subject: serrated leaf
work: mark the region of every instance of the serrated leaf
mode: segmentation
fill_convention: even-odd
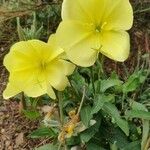
[[[29,119],[34,120],[38,118],[39,116],[40,118],[40,113],[37,111],[23,110],[24,115]]]
[[[104,95],[99,95],[97,96],[96,97],[94,103],[94,105],[92,109],[91,114],[94,114],[101,110],[105,102],[104,97]]]
[[[44,145],[38,148],[33,149],[35,150],[58,150],[58,146],[56,145],[51,144],[47,144],[45,145]]]
[[[139,118],[147,120],[150,120],[150,112],[148,112],[140,110],[130,110],[126,111],[126,116],[130,118]]]
[[[123,130],[121,131],[125,131],[124,132],[128,137],[129,133],[129,129],[128,122],[125,120],[119,118],[117,119],[116,117],[116,122],[118,126]]]
[[[118,150],[118,148],[116,144],[116,140],[113,144],[110,144],[110,149],[113,150]]]
[[[108,102],[114,100],[114,95],[107,95],[107,96],[102,94],[101,95],[97,95],[95,99],[94,100],[94,105],[92,109],[91,114],[94,114],[101,110],[105,102]]]
[[[121,150],[126,145],[129,143],[128,140],[127,136],[126,136],[122,130],[118,127],[114,127],[114,125],[110,125],[110,127],[107,123],[105,126],[101,126],[100,131],[100,133],[97,138],[99,138],[100,135],[103,139],[107,139],[108,142],[112,144],[115,142],[116,142],[117,147]]]
[[[46,128],[40,128],[32,132],[29,136],[29,137],[34,138],[48,137],[54,137],[56,135],[52,129],[48,128],[44,127]]]
[[[87,148],[87,150],[107,150],[101,147],[101,146],[94,143],[88,143]]]
[[[81,133],[80,136],[81,141],[85,143],[89,141],[96,133],[96,131],[97,133],[101,122],[101,120],[97,121],[99,120],[97,120],[96,124],[95,124]]]
[[[81,120],[86,127],[90,126],[89,125],[89,123],[92,117],[91,112],[91,107],[90,106],[86,106],[82,108],[80,114]]]
[[[123,149],[120,150],[141,150],[140,143],[140,141],[134,141],[136,142],[132,142],[126,145],[125,146]]]
[[[124,130],[124,132],[128,137],[129,133],[129,129],[128,122],[122,119],[121,118],[121,117],[118,110],[115,105],[112,104],[107,102],[107,103],[104,104],[103,109],[106,113],[107,113],[112,117],[115,119],[116,123],[122,130],[123,132]]]
[[[86,83],[84,78],[77,72],[75,72],[72,76],[72,83],[75,87],[76,89],[80,91],[83,87],[83,85],[87,84]]]
[[[123,92],[126,93],[134,91],[140,86],[140,84],[144,82],[146,78],[146,75],[144,70],[139,70],[138,72],[134,72],[128,79],[126,82],[126,83],[123,84]]]
[[[143,129],[142,136],[141,149],[144,150],[146,146],[147,142],[150,132],[149,133],[150,129],[150,121],[146,120],[141,121],[143,122]]]
[[[123,83],[119,80],[117,79],[108,79],[106,80],[102,80],[101,82],[101,86],[100,91],[103,92],[104,92],[108,89],[115,86],[119,86]]]
[[[148,111],[146,107],[142,104],[135,101],[131,101],[131,106],[133,110],[137,110]]]

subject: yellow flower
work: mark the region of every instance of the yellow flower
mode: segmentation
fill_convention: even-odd
[[[32,97],[37,97],[39,96],[47,93],[51,98],[55,99],[56,97],[53,88],[60,91],[64,90],[65,88],[68,84],[68,80],[66,76],[71,74],[74,70],[75,66],[71,63],[61,58],[61,54],[64,52],[63,49],[53,46],[53,38],[55,37],[51,37],[51,42],[47,43],[37,40],[22,41],[17,43],[12,46],[9,53],[5,56],[4,61],[4,67],[5,65],[10,74],[9,78],[9,82],[3,94],[4,98],[7,99],[14,96],[20,92],[24,92],[27,96]]]
[[[133,21],[133,11],[131,6],[128,0],[64,0],[62,7],[62,20],[63,20],[60,24],[56,33],[57,34],[58,42],[65,50],[67,54],[69,59],[76,64],[85,67],[93,65],[97,58],[99,52],[114,60],[122,62],[126,60],[129,54],[130,46],[130,41],[129,36],[126,30],[128,30],[132,27]]]

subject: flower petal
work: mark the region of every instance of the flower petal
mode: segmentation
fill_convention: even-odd
[[[114,60],[122,62],[126,60],[127,59],[129,55],[130,45],[129,34],[127,32],[123,31],[118,32],[116,31],[106,31],[102,33],[101,37],[102,47],[100,51],[102,53],[108,57]]]
[[[4,61],[4,65],[10,73],[11,72],[12,72],[20,70],[20,69],[23,70],[30,68],[34,68],[36,65],[37,64],[32,62],[37,62],[38,58],[38,56],[34,49],[30,47],[31,46],[26,43],[28,42],[21,41],[23,42],[19,42],[15,44],[11,47],[10,52],[5,56]],[[32,63],[32,67],[31,65]]]
[[[56,33],[57,37],[57,41],[60,46],[61,47],[65,50],[71,47],[80,41],[84,39],[92,33],[92,30],[90,25],[81,23],[82,22],[76,21],[62,21],[59,26]]]
[[[21,91],[19,88],[15,86],[16,85],[12,83],[8,83],[6,88],[3,93],[3,95],[4,99],[8,99],[20,93]]]
[[[103,18],[103,21],[101,21],[106,23],[106,24],[104,28],[104,29],[109,30],[127,30],[131,28],[133,23],[133,10],[131,5],[129,1],[130,0],[115,0],[115,3],[114,0],[109,0],[109,1],[107,0],[107,8],[106,6],[104,14]]]
[[[52,36],[51,34],[48,40],[48,44],[52,47],[53,47],[53,49],[57,50],[59,53],[59,51],[62,53],[59,54],[59,58],[66,59],[67,59],[66,53],[65,52],[60,46],[57,40],[57,35],[56,34],[52,34]]]
[[[41,60],[45,60],[43,59],[51,61],[52,60],[59,56],[60,54],[64,52],[64,50],[60,48],[55,47],[54,48],[53,43],[49,44],[39,40],[29,40],[28,43],[31,44],[32,47],[37,50],[37,52],[39,55],[41,59]],[[52,40],[52,43],[53,41],[55,46],[55,40]]]
[[[64,60],[60,60],[62,59],[58,60],[59,61],[55,62],[56,67],[59,67],[61,72],[63,72],[65,76],[66,75],[71,75],[75,69],[75,65],[68,61]]]
[[[50,84],[48,84],[47,87],[47,93],[52,99],[56,99],[56,97],[55,93]]]
[[[44,73],[40,72],[37,70],[35,70],[31,69],[33,70],[28,69],[30,70],[20,71],[14,72],[10,74],[9,81],[10,83],[14,83],[16,87],[17,88],[24,92],[27,96],[32,97],[37,97],[46,93],[47,92],[47,88],[46,81]]]
[[[76,20],[88,23],[100,21],[101,18],[103,14],[103,12],[105,8],[105,0],[64,0],[62,6],[62,17],[63,21],[70,20]],[[98,12],[101,11],[100,13]]]
[[[99,38],[96,33],[94,35],[90,25],[79,23],[81,22],[73,21],[65,21],[60,24],[56,34],[57,34],[58,42],[64,49],[65,50],[68,57],[72,62],[80,66],[84,66],[84,67],[93,65],[96,59],[97,55],[97,51],[93,49],[97,49],[100,47]]]
[[[64,50],[62,49],[56,49],[50,46],[46,43],[39,40],[30,40],[25,42],[26,41],[19,42],[13,45],[10,50],[10,53],[5,56],[4,61],[4,66],[9,70],[7,71],[12,72],[16,71],[36,68],[39,64],[38,62],[41,60],[48,60],[50,61],[54,59],[60,55],[60,54],[64,52]]]
[[[58,68],[54,68],[52,69],[51,67],[49,74],[49,76],[47,76],[47,80],[49,84],[57,90],[62,91],[65,89],[68,84],[68,80],[66,76],[62,73],[59,66],[56,67]]]
[[[94,37],[92,36],[90,36],[88,37],[82,41],[81,41],[73,46],[66,52],[68,57],[71,61],[77,65],[84,67],[88,67],[93,65],[95,62],[97,58],[98,51],[97,50],[98,48],[96,46],[96,41]]]

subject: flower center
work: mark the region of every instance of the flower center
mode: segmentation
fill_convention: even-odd
[[[40,62],[40,70],[42,71],[46,70],[47,66],[48,65],[44,62]]]
[[[99,25],[98,24],[95,28],[95,30],[97,33],[101,32],[101,26]]]
[[[95,26],[95,30],[98,34],[99,33],[104,29],[104,26],[108,23],[106,22],[103,23]]]

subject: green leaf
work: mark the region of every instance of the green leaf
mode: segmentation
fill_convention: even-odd
[[[85,143],[89,141],[96,133],[97,132],[98,132],[99,127],[101,123],[101,119],[97,120],[96,124],[95,124],[81,133],[80,132],[80,137],[81,141]]]
[[[94,114],[101,110],[105,102],[108,102],[114,100],[114,95],[107,95],[107,96],[102,94],[100,95],[96,95],[96,98],[94,100],[94,105],[92,109],[91,114]]]
[[[72,136],[71,138],[67,138],[66,140],[66,144],[69,146],[78,145],[81,143],[80,138],[76,136]]]
[[[38,148],[33,149],[35,150],[58,150],[58,145],[49,144],[45,144],[47,145],[44,145]]]
[[[38,118],[39,116],[40,118],[40,113],[37,111],[23,110],[24,115],[29,119],[34,120]]]
[[[113,144],[110,144],[110,149],[113,150],[118,150],[118,148],[116,144],[116,140]]]
[[[91,114],[94,114],[101,110],[105,102],[104,97],[104,95],[97,95],[95,99],[94,100],[94,107],[92,109]]]
[[[80,114],[81,120],[86,127],[90,126],[89,125],[89,123],[92,117],[91,112],[91,107],[90,106],[86,106],[82,108]]]
[[[144,82],[146,78],[147,75],[146,74],[145,70],[139,70],[138,72],[134,72],[128,79],[126,82],[126,83],[123,84],[123,92],[126,93],[134,91],[140,86],[140,84]]]
[[[142,104],[135,101],[131,101],[131,106],[133,110],[137,110],[148,111],[146,107]]]
[[[129,129],[128,122],[122,119],[121,118],[121,117],[118,110],[115,105],[112,104],[108,102],[104,104],[103,109],[105,112],[109,114],[109,115],[115,119],[116,123],[122,130],[123,132],[124,130],[124,132],[128,137],[129,133]]]
[[[73,85],[75,88],[76,89],[79,91],[83,88],[83,85],[86,85],[85,79],[77,72],[75,72],[72,76],[72,80],[71,81]]]
[[[126,116],[129,118],[139,118],[147,120],[150,120],[150,112],[148,112],[140,110],[130,110],[126,111]]]
[[[150,132],[149,133],[150,129],[150,121],[146,120],[141,121],[143,122],[143,129],[142,136],[141,149],[144,150],[144,149],[146,146],[147,142]]]
[[[116,122],[118,126],[123,130],[121,131],[125,131],[124,132],[128,137],[129,135],[129,129],[128,122],[127,121],[120,118],[116,118]]]
[[[105,150],[105,149],[101,147],[101,146],[94,143],[88,143],[87,148],[87,150]]]
[[[48,128],[44,127],[46,128],[40,128],[32,132],[29,136],[29,137],[34,138],[48,137],[52,137],[56,136],[56,135],[52,129]]]
[[[115,86],[119,86],[123,83],[119,80],[117,79],[108,79],[106,80],[102,80],[101,82],[101,86],[100,91],[103,92],[104,92],[108,89]]]
[[[107,124],[103,125],[103,123],[100,128],[100,132],[97,136],[97,139],[101,139],[102,136],[102,140],[105,139],[107,139],[107,142],[111,143],[109,144],[113,144],[115,141],[117,146],[119,149],[125,148],[123,147],[129,143],[128,140],[127,136],[126,136],[122,130],[118,127],[115,127],[113,124],[109,125],[111,124]]]
[[[140,141],[135,141],[130,143],[126,145],[125,146],[123,149],[120,150],[141,150],[140,143]]]

